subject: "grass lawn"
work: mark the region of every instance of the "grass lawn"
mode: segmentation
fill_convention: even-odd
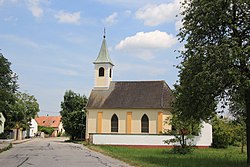
[[[155,148],[133,148],[114,146],[100,146],[88,145],[89,148],[103,153],[124,161],[130,164],[135,166],[156,167],[218,167],[247,167],[246,162],[246,154],[240,154],[240,148],[236,147],[231,147],[227,149],[215,149],[211,148],[205,149],[195,149],[192,153],[187,155],[183,155],[171,154],[167,148],[163,149]]]

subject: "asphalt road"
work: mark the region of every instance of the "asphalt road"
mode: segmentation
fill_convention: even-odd
[[[0,167],[124,167],[130,166],[123,162],[104,155],[90,150],[82,145],[70,143],[64,143],[65,138],[47,138],[45,139],[33,139],[25,143],[14,145],[14,147],[7,151],[0,153]]]

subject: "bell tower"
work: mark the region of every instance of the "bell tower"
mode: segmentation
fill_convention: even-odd
[[[94,85],[94,89],[100,89],[100,90],[104,89],[108,89],[111,81],[112,81],[112,77],[113,69],[114,64],[112,62],[108,52],[106,41],[105,28],[104,30],[104,34],[102,44],[97,58],[93,63],[95,66],[95,70],[94,74],[95,78]]]

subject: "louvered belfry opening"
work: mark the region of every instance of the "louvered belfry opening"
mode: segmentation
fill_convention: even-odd
[[[105,71],[103,67],[99,68],[99,75],[100,77],[104,76],[104,71]]]

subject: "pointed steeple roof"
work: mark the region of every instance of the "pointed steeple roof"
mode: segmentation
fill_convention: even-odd
[[[105,35],[104,33],[104,37],[103,39],[101,48],[99,54],[97,58],[93,63],[96,64],[104,63],[108,63],[114,66],[114,64],[113,64],[111,59],[109,55],[109,53],[107,47],[105,36]]]

